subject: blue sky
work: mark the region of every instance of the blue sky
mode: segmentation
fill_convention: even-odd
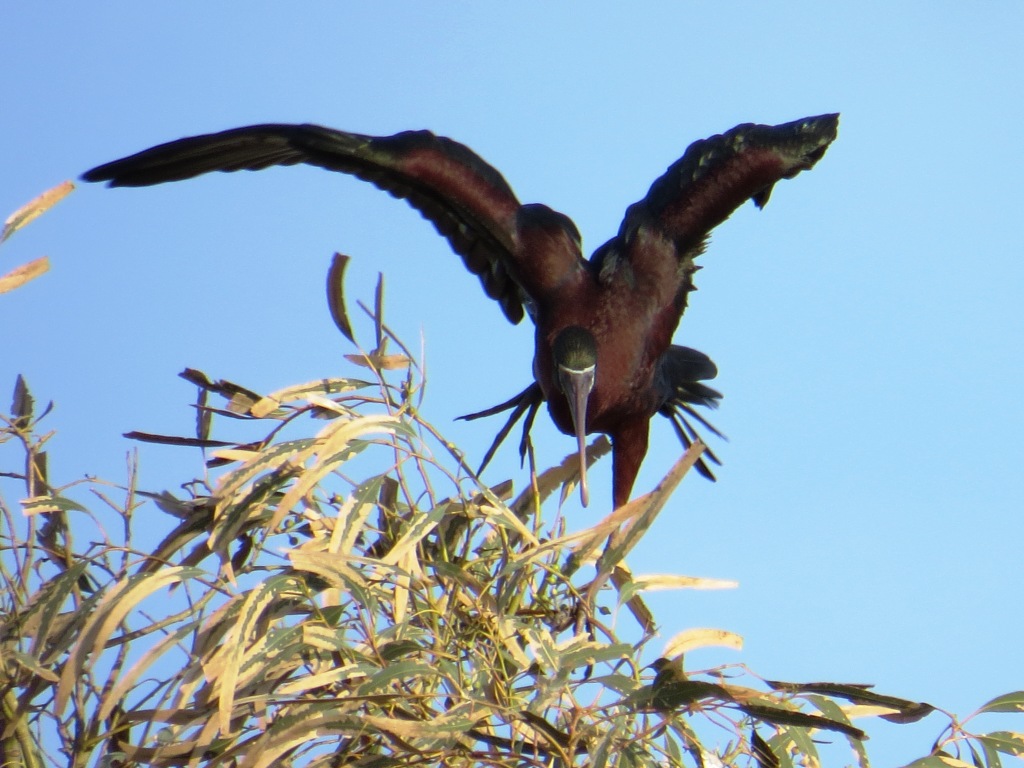
[[[468,144],[503,173],[523,201],[545,202],[577,221],[588,252],[614,233],[624,212],[691,142],[744,122],[776,123],[830,111],[842,111],[839,139],[814,171],[778,186],[764,212],[747,205],[716,231],[676,340],[712,355],[725,399],[714,421],[731,439],[714,447],[725,462],[717,485],[689,477],[633,559],[633,569],[737,579],[739,591],[654,596],[666,637],[687,626],[720,626],[744,635],[745,651],[707,654],[707,664],[741,660],[769,678],[863,682],[965,714],[997,693],[1024,687],[1020,642],[1024,482],[1020,469],[1023,266],[1018,203],[1024,173],[1020,4],[864,3],[835,10],[808,1],[781,7],[669,3],[538,4],[308,3],[301,5],[107,3],[94,8],[66,3],[6,7],[0,61],[0,214],[95,165],[177,137],[260,122],[314,122],[373,135],[425,127]],[[500,422],[451,423],[454,416],[501,401],[529,383],[530,329],[509,325],[433,229],[408,207],[362,182],[310,168],[202,178],[140,191],[84,187],[0,249],[0,272],[45,252],[52,272],[0,301],[0,392],[22,372],[39,398],[56,400],[55,477],[123,476],[127,430],[188,433],[192,388],[175,376],[186,365],[263,389],[350,371],[322,301],[323,270],[335,249],[350,254],[349,298],[370,297],[378,269],[387,275],[389,321],[414,345],[424,339],[430,380],[426,415],[472,455],[481,455]],[[874,745],[882,766],[922,754],[942,724],[936,715],[914,730],[878,725]],[[658,424],[637,491],[652,486],[681,452],[668,424]],[[142,485],[161,487],[193,467],[174,450],[143,451]],[[593,470],[591,510],[566,508],[571,521],[595,522],[609,498],[610,464]],[[552,463],[574,446],[541,418],[535,431],[542,463]],[[525,479],[509,446],[485,477]]]

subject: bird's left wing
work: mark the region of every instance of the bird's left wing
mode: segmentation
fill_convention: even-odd
[[[596,252],[594,258],[605,278],[626,265],[636,275],[664,275],[672,269],[679,277],[678,312],[685,308],[686,293],[692,288],[693,259],[703,251],[709,233],[749,197],[759,208],[766,205],[774,185],[814,166],[837,135],[839,114],[825,114],[775,126],[742,124],[724,133],[691,144],[682,157],[654,182],[645,198],[629,207],[618,234]],[[654,241],[668,241],[670,247],[651,247]],[[666,257],[676,260],[672,265],[664,264]]]
[[[430,220],[474,274],[478,275],[488,296],[498,301],[511,322],[522,320],[525,293],[510,275],[515,259],[514,234],[520,203],[503,176],[466,146],[426,131],[409,131],[382,138],[340,131],[316,125],[262,124],[176,140],[100,166],[83,174],[84,181],[108,181],[111,186],[145,186],[186,179],[213,171],[259,170],[276,165],[308,164],[356,176],[408,202]]]

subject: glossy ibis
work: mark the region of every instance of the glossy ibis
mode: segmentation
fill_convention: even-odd
[[[693,287],[694,260],[704,251],[710,231],[748,198],[763,208],[776,182],[813,167],[837,135],[838,114],[828,114],[774,126],[745,124],[694,144],[653,183],[645,198],[629,207],[617,234],[584,260],[578,229],[568,217],[540,204],[521,204],[501,174],[464,145],[423,130],[384,137],[360,135],[313,125],[265,124],[176,140],[92,169],[82,176],[85,181],[108,181],[111,186],[144,186],[189,178],[211,171],[259,170],[271,166],[303,163],[357,176],[410,203],[437,228],[513,324],[529,313],[535,325],[534,382],[509,402],[467,418],[514,410],[486,458],[525,412],[524,440],[540,402],[546,401],[555,426],[578,439],[583,504],[588,500],[583,447],[586,433],[608,433],[613,445],[613,500],[616,507],[627,502],[648,445],[649,420],[657,413],[667,416],[686,445],[698,436],[686,415],[710,427],[691,407],[714,405],[721,395],[699,381],[715,376],[715,366],[704,354],[670,343]],[[697,469],[712,476],[702,459]]]

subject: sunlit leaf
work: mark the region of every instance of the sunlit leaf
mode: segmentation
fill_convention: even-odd
[[[807,695],[806,700],[826,717],[837,722],[850,723],[851,717],[850,713],[833,700],[821,695]],[[861,768],[870,768],[870,763],[863,740],[847,736],[848,740],[857,758]]]
[[[317,395],[330,396],[358,390],[371,386],[370,382],[349,378],[335,378],[333,379],[322,379],[288,387],[265,396],[251,407],[250,411],[256,418],[264,418],[285,404]]]
[[[0,243],[4,242],[15,232],[48,210],[74,190],[74,184],[70,181],[66,181],[44,192],[18,209],[7,218],[0,233]]]
[[[613,537],[598,563],[600,572],[609,572],[614,565],[624,559],[656,519],[685,475],[700,457],[704,445],[697,440],[677,461],[658,485],[650,492],[629,502],[624,508],[631,508],[635,510],[630,522],[625,524],[620,534]]]
[[[363,416],[350,420],[333,422],[321,431],[307,454],[298,459],[303,462],[307,457],[313,462],[310,466],[297,472],[296,479],[279,502],[268,527],[272,530],[277,528],[304,496],[340,465],[362,450],[366,445],[357,443],[357,439],[371,433],[391,434],[402,429],[400,421],[394,416],[383,414],[374,416]]]
[[[1000,712],[1005,713],[1024,712],[1024,691],[1016,691],[996,697],[985,704],[979,709],[979,713],[988,712]]]
[[[55,683],[59,681],[59,677],[47,667],[42,664],[35,657],[17,650],[18,649],[10,649],[6,652],[10,654],[9,658],[18,665],[34,675],[38,676],[51,683]]]
[[[815,741],[808,730],[802,727],[795,727],[780,726],[778,737],[774,737],[768,741],[775,754],[787,758],[781,762],[804,768],[822,768]],[[790,754],[793,750],[797,754]]]
[[[990,746],[994,749],[1000,752],[1018,757],[1024,756],[1024,734],[1007,731],[997,731],[986,734],[980,734],[977,736],[978,740]]]
[[[725,630],[709,628],[690,628],[674,635],[667,643],[662,655],[667,658],[674,658],[698,648],[711,646],[728,648],[739,651],[743,646],[743,638],[739,635]]]
[[[579,460],[575,452],[566,456],[559,464],[540,473],[536,478],[537,491],[541,502],[548,498],[556,489],[578,481],[579,475]],[[600,458],[610,452],[611,444],[607,437],[601,436],[592,442],[586,449],[586,458],[588,468]],[[510,506],[519,513],[524,513],[532,504],[532,490],[527,490],[514,502]],[[566,493],[571,492],[571,488],[565,488]]]
[[[905,768],[976,768],[973,765],[948,754],[938,753],[915,761],[903,767]]]
[[[33,515],[42,513],[65,512],[75,511],[86,512],[86,508],[79,503],[66,497],[53,495],[44,495],[24,499],[20,501],[25,515]]]
[[[61,713],[67,704],[75,681],[85,674],[86,661],[89,657],[98,658],[105,644],[127,615],[136,608],[141,601],[167,586],[201,576],[201,571],[193,568],[169,567],[158,572],[131,577],[115,585],[101,600],[83,628],[75,648],[62,672],[55,702],[55,712]]]
[[[350,588],[353,584],[365,586],[365,581],[356,564],[338,556],[329,553],[303,552],[293,550],[287,554],[290,561],[296,569],[315,574],[326,580],[333,586],[346,589]]]
[[[375,370],[398,370],[408,368],[412,363],[410,358],[402,354],[386,355],[369,353],[364,355],[360,354],[350,354],[344,355],[345,359],[354,364],[363,367]]]
[[[9,292],[46,273],[50,266],[48,257],[43,256],[21,265],[0,276],[0,294]]]
[[[738,588],[739,583],[731,580],[686,576],[670,574],[646,574],[632,576],[632,580],[637,591],[651,592],[656,591],[683,589],[713,590]]]
[[[94,593],[78,604],[78,610],[69,610],[68,602],[76,592],[83,576],[88,574],[91,563],[81,560],[70,564],[66,570],[50,580],[17,617],[17,625],[26,638],[32,638],[29,654],[47,664],[62,657],[77,639],[92,610],[102,597],[100,592]]]
[[[1002,762],[1000,752],[989,742],[984,739],[978,738],[977,743],[981,749],[984,756],[984,762],[985,768],[1002,768]]]
[[[189,624],[185,624],[174,631],[164,635],[137,660],[131,666],[104,694],[99,702],[97,717],[102,720],[106,720],[115,708],[121,705],[143,675],[150,674],[156,662],[195,631],[195,627]]]

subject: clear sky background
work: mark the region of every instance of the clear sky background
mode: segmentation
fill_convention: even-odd
[[[1024,688],[1021,599],[1024,486],[1021,469],[1024,268],[1021,238],[1024,6],[1017,3],[859,3],[840,10],[812,1],[785,4],[592,3],[118,3],[6,4],[0,62],[0,216],[44,190],[98,164],[174,138],[260,122],[313,122],[374,135],[424,127],[465,142],[501,171],[524,202],[543,202],[575,218],[589,251],[615,233],[623,213],[691,142],[745,122],[778,123],[825,112],[842,111],[839,139],[813,171],[778,186],[764,212],[747,204],[716,231],[676,341],[708,352],[718,364],[724,401],[714,420],[731,441],[712,445],[725,462],[716,485],[690,476],[631,562],[635,570],[738,579],[733,592],[658,594],[651,600],[667,637],[688,626],[718,626],[744,635],[745,651],[705,653],[707,665],[742,660],[762,675],[781,679],[861,682],[965,714],[998,693]],[[530,381],[531,329],[511,326],[428,223],[409,207],[360,181],[308,167],[216,176],[156,188],[113,191],[89,184],[0,248],[0,272],[43,253],[52,258],[51,273],[0,300],[0,394],[22,373],[39,399],[55,399],[52,476],[63,482],[90,473],[122,480],[128,430],[189,434],[193,388],[175,375],[187,365],[264,390],[323,376],[354,373],[323,302],[324,271],[335,249],[350,254],[348,298],[370,298],[378,269],[387,275],[389,321],[409,343],[425,340],[430,388],[424,414],[473,456],[481,456],[501,422],[452,423],[454,416],[502,401]],[[924,753],[943,722],[934,714],[918,727],[872,726],[877,764],[892,765]],[[147,446],[142,450],[142,486],[164,488],[198,469],[198,454]],[[681,452],[669,424],[659,419],[637,491],[649,490]],[[565,514],[582,525],[596,521],[609,505],[610,461],[593,469],[591,509],[570,501]],[[534,431],[541,463],[547,466],[574,448],[543,416]],[[525,483],[512,440],[484,478]]]

